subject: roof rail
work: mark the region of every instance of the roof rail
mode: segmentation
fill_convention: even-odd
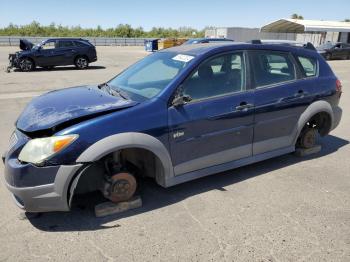
[[[254,39],[256,40],[251,40],[251,43],[254,44],[262,44],[262,41],[259,39]]]
[[[255,40],[248,41],[248,43],[257,44],[277,44],[289,46],[301,47],[311,50],[316,51],[316,49],[312,43],[310,42],[305,43],[301,43],[296,41],[286,40],[267,40],[253,39]]]

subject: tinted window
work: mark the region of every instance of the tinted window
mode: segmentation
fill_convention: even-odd
[[[58,46],[60,48],[62,48],[73,47],[74,45],[72,41],[59,41]]]
[[[318,65],[317,66],[317,61],[316,59],[304,57],[298,56],[298,59],[301,65],[303,70],[306,77],[310,77],[315,76],[317,75]]]
[[[75,45],[81,47],[86,47],[90,45],[87,43],[82,42],[78,41],[77,42],[76,40]]]
[[[290,59],[288,53],[277,52],[271,51],[253,51],[251,53],[252,67],[254,75],[256,87],[259,87],[276,84],[293,80],[295,79],[295,69],[294,65]]]
[[[237,92],[244,90],[245,83],[245,70],[243,53],[239,52],[240,53],[234,53],[222,55],[205,61],[199,66],[183,84],[183,91],[185,95],[189,95],[193,100],[197,100]]]

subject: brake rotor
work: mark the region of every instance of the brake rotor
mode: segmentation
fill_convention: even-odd
[[[110,180],[110,184],[108,189],[108,193],[109,193],[107,197],[109,199],[113,202],[119,202],[129,200],[134,194],[136,190],[137,184],[135,177],[132,174],[125,172],[121,173],[119,173],[112,176],[111,176]]]

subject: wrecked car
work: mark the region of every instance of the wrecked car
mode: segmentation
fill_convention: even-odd
[[[341,59],[350,59],[350,44],[346,43],[340,43],[342,42],[336,43],[327,42],[317,47],[318,53],[322,55],[326,60]]]
[[[17,68],[25,72],[34,70],[37,67],[41,67],[49,69],[58,66],[74,65],[79,69],[86,69],[90,63],[97,61],[97,55],[95,47],[89,41],[78,38],[56,38],[43,41],[36,45],[27,40],[23,39],[20,40],[20,48],[22,51],[17,52],[14,54],[9,54],[9,65],[6,71],[10,72],[11,68]]]
[[[15,130],[10,138],[9,149],[4,155],[6,185],[18,206],[30,212],[59,211],[69,211],[74,195],[98,190],[108,199],[114,202],[125,201],[133,197],[141,179],[146,177],[153,178],[161,187],[169,187],[195,179],[300,150],[314,147],[319,136],[325,136],[339,124],[343,110],[338,106],[343,87],[325,60],[309,45],[301,47],[276,44],[241,43],[184,45],[160,51],[146,57],[105,83],[94,86],[80,86],[49,92],[33,99],[23,111],[16,122]]]

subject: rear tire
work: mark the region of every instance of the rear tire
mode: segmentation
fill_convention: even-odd
[[[82,56],[78,56],[75,60],[74,65],[75,63],[76,68],[81,69],[86,69],[88,67],[89,63],[89,62],[87,58],[88,57]]]
[[[35,67],[34,62],[29,58],[22,58],[19,62],[19,67],[21,71],[26,72],[32,71]]]
[[[303,130],[299,137],[299,141],[298,146],[305,149],[309,149],[315,146],[317,141],[317,133],[318,133],[317,129],[310,127],[306,127],[305,130]]]

